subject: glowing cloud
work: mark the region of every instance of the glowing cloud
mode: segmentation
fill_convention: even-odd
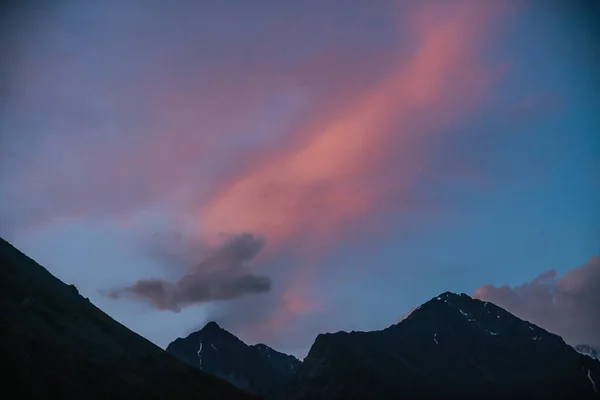
[[[223,184],[200,212],[199,221],[202,230],[209,238],[224,232],[250,231],[266,235],[272,245],[300,234],[310,235],[321,240],[335,234],[350,220],[366,214],[381,205],[383,195],[392,191],[401,193],[408,190],[426,161],[422,146],[443,124],[471,105],[470,101],[485,81],[486,74],[474,54],[474,43],[486,18],[479,7],[470,5],[453,10],[442,17],[425,6],[410,23],[417,48],[411,56],[399,59],[389,75],[341,114],[332,115],[291,138],[282,148],[264,153],[259,161],[230,181]],[[382,170],[392,158],[401,159],[400,169]]]
[[[412,188],[427,163],[427,145],[442,129],[445,124],[459,118],[474,106],[474,101],[494,74],[485,68],[478,56],[476,45],[494,10],[486,6],[460,3],[461,7],[445,10],[426,5],[411,16],[409,37],[414,38],[415,48],[410,55],[400,57],[387,76],[345,110],[318,118],[318,122],[292,136],[284,146],[264,153],[255,163],[230,180],[223,183],[198,214],[198,226],[208,240],[216,240],[221,233],[247,231],[267,236],[271,249],[294,239],[310,245],[332,241],[350,224],[361,218],[388,211],[410,196]],[[307,263],[306,267],[295,270],[286,287],[282,289],[279,308],[267,319],[248,327],[248,332],[281,330],[299,314],[319,310],[319,305],[306,293],[311,280],[315,279],[314,263]]]

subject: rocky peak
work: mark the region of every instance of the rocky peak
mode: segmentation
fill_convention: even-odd
[[[600,381],[600,364],[588,357],[581,356],[558,336],[519,318],[492,303],[474,299],[467,295],[444,292],[419,306],[404,320],[383,330],[368,332],[341,332],[317,336],[288,393],[289,399],[360,398],[518,398],[561,398],[576,394],[589,398],[597,398],[596,383]]]
[[[210,321],[201,330],[192,333],[185,338],[178,338],[167,347],[167,351],[189,364],[229,382],[240,388],[255,394],[268,397],[281,388],[293,375],[298,368],[301,362],[294,357],[277,351],[264,344],[248,345],[231,333],[220,327],[216,322]]]

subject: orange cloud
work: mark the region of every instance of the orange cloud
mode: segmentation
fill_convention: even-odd
[[[490,76],[478,59],[475,45],[493,11],[487,6],[461,3],[461,7],[441,11],[428,5],[414,15],[409,24],[417,49],[408,57],[400,58],[389,74],[346,109],[327,118],[318,118],[318,122],[294,135],[280,149],[267,151],[249,168],[222,185],[202,208],[197,220],[201,230],[209,239],[217,239],[221,233],[254,232],[265,236],[271,249],[292,239],[319,243],[332,240],[352,221],[381,209],[386,196],[408,194],[427,160],[426,144],[443,125],[467,110]],[[304,309],[301,289],[314,273],[309,267],[296,271],[290,287],[284,291],[280,309],[266,325],[275,328],[281,326],[288,316]],[[397,169],[381,172],[388,160],[400,160]]]
[[[479,68],[472,52],[472,46],[481,25],[480,15],[469,7],[454,11],[451,17],[439,18],[426,12],[420,13],[415,22],[418,48],[408,60],[401,59],[390,75],[345,111],[298,134],[283,148],[263,154],[260,160],[248,170],[223,185],[202,209],[199,218],[202,230],[210,237],[223,232],[229,233],[250,231],[265,235],[271,243],[285,240],[300,233],[317,235],[321,239],[325,236],[334,234],[348,220],[368,212],[377,206],[376,200],[366,189],[384,190],[369,174],[381,159],[391,156],[388,152],[388,144],[401,145],[403,154],[411,155],[411,160],[417,166],[405,171],[398,171],[394,184],[396,190],[408,190],[425,155],[421,153],[420,145],[427,136],[432,134],[446,118],[446,113],[458,111],[456,106],[465,101],[479,88],[485,74]],[[423,120],[428,116],[434,116],[436,120]],[[419,152],[418,156],[411,154],[412,150]]]

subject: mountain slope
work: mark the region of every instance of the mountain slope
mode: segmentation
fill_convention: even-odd
[[[19,398],[161,398],[180,399],[189,398],[218,399],[222,398],[247,399],[252,397],[223,381],[189,367],[150,342],[121,325],[78,294],[76,288],[63,283],[0,237],[0,358],[3,365],[11,367],[3,370],[4,390],[12,392]]]
[[[559,337],[516,317],[493,304],[473,299],[466,295],[458,295],[447,292],[425,303],[403,321],[381,331],[326,334],[318,336],[296,377],[283,397],[291,399],[434,398],[495,399],[514,398],[600,398],[595,384],[600,382],[600,362],[579,354]]]
[[[232,334],[218,326],[215,322],[209,322],[202,330],[193,333],[184,338],[178,338],[167,347],[167,351],[187,363],[216,376],[226,380],[238,387],[253,393],[263,396],[270,397],[288,383],[302,363],[295,357],[278,352],[263,344],[253,345],[247,345]]]
[[[591,346],[583,344],[581,344],[574,347],[576,351],[580,353],[581,354],[588,356],[594,359],[600,360],[600,351],[591,347]]]

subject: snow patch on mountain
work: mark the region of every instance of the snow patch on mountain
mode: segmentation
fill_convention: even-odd
[[[203,344],[201,338],[199,344],[199,348],[197,352],[197,353],[199,360],[199,368],[202,369],[202,354],[201,354],[203,346]]]
[[[595,393],[598,393],[595,381],[593,380],[591,376],[591,372],[589,368],[588,371],[587,376],[590,381],[592,384],[593,389]]]

